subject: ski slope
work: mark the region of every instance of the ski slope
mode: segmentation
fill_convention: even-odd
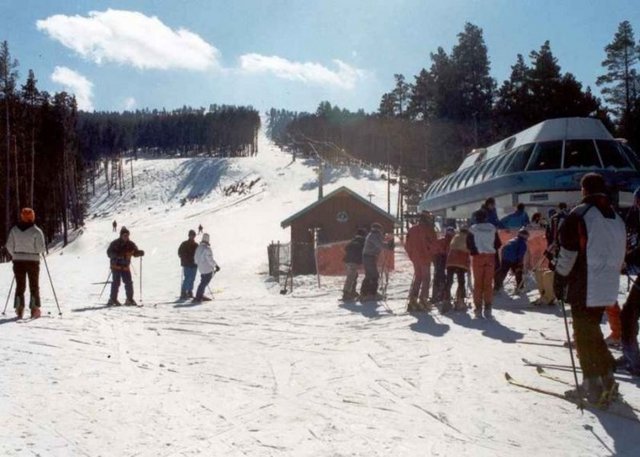
[[[315,277],[296,277],[293,294],[281,295],[279,286],[268,277],[266,247],[271,240],[289,241],[289,231],[280,229],[280,221],[317,199],[316,176],[311,162],[297,161],[262,138],[258,157],[241,159],[142,159],[134,162],[135,188],[107,196],[103,181],[99,183],[85,226],[70,246],[53,249],[47,259],[64,315],[59,317],[43,266],[41,275],[44,318],[24,324],[10,320],[12,308],[0,320],[0,456],[354,456],[536,456],[640,456],[640,425],[603,412],[579,412],[571,403],[513,387],[503,379],[506,370],[517,379],[562,393],[565,386],[537,375],[534,368],[523,366],[522,358],[565,366],[570,364],[568,350],[561,345],[564,329],[559,310],[530,308],[526,299],[496,298],[495,321],[475,320],[464,314],[403,314],[412,271],[400,245],[396,248],[397,270],[391,274],[388,305],[393,314],[383,306],[338,303],[343,278],[323,277],[319,288]],[[200,223],[211,236],[214,256],[223,269],[213,279],[214,301],[196,306],[174,304],[181,283],[177,246]],[[142,262],[133,261],[136,296],[143,308],[105,308],[108,292],[98,297],[108,275],[107,245],[115,237],[110,222],[128,226],[133,241],[147,253]],[[376,170],[332,169],[326,175],[325,194],[343,184],[364,195],[374,193],[373,202],[386,208],[386,183]],[[640,407],[639,381],[619,374],[621,390],[628,402]],[[231,184],[260,179],[246,195],[224,196],[222,190]],[[0,297],[5,300],[11,281],[10,264],[0,266]],[[561,368],[552,373],[571,382],[571,372]],[[180,199],[200,196],[183,206]],[[143,294],[140,298],[139,279],[143,276]]]

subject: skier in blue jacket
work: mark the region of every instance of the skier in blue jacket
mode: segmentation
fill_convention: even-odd
[[[527,252],[527,243],[529,236],[527,229],[521,228],[516,236],[503,245],[500,266],[496,272],[495,283],[495,290],[497,291],[503,288],[503,283],[505,278],[510,269],[514,273],[517,285],[517,293],[523,288],[523,271],[524,259]]]
[[[500,220],[502,227],[506,229],[518,229],[522,227],[526,227],[530,222],[529,217],[525,210],[525,205],[520,202],[517,206],[517,210],[509,214]]]

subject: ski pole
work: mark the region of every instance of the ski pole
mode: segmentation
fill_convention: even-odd
[[[140,272],[139,281],[140,299],[141,304],[143,300],[142,287],[142,257],[140,257]]]
[[[62,314],[57,297],[52,279],[51,277],[46,258],[43,253],[43,257],[45,265],[45,266],[49,279],[52,290],[57,307],[59,312],[59,316],[63,315]]]
[[[9,291],[7,297],[4,308],[2,314],[4,316],[6,311],[13,287],[15,280],[15,276],[13,276]]]
[[[560,303],[563,313],[564,324],[566,333],[568,347],[570,354],[571,363],[576,387],[576,392],[579,392],[580,390],[577,374],[577,371],[573,354],[573,350],[569,331],[567,314],[566,312],[564,298],[560,298]],[[578,405],[581,411],[585,408],[582,401],[580,398]]]
[[[106,281],[105,282],[100,294],[99,299],[100,300],[108,284],[112,274],[112,270],[110,269],[109,268],[109,273]]]

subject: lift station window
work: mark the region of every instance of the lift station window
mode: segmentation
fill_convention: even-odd
[[[536,144],[531,162],[527,168],[527,171],[536,171],[560,169],[562,164],[562,141],[550,141],[546,142],[541,142]]]
[[[513,158],[507,167],[505,167],[504,174],[516,173],[524,170],[526,166],[529,161],[533,148],[534,144],[529,144],[520,146],[514,150],[511,154]]]
[[[627,159],[616,141],[608,140],[596,140],[596,144],[603,163],[604,168],[623,169],[634,169]]]
[[[574,168],[600,168],[602,165],[598,157],[593,140],[567,140],[565,143],[564,166],[565,169]]]

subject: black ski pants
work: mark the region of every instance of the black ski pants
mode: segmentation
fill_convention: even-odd
[[[454,276],[455,275],[458,283],[456,293],[456,299],[464,300],[465,296],[465,286],[466,288],[465,280],[465,276],[468,270],[458,267],[446,267],[447,274],[446,285],[444,293],[444,300],[451,300],[451,288],[453,284]]]
[[[629,294],[625,302],[620,315],[622,327],[621,336],[621,341],[623,345],[629,345],[636,344],[639,330],[640,306],[640,276],[637,276]]]
[[[575,342],[581,368],[582,368],[584,377],[604,376],[614,369],[615,364],[615,360],[610,352],[600,328],[600,324],[606,307],[588,307],[583,304],[576,305],[572,304],[571,309]]]
[[[443,300],[445,295],[446,279],[446,261],[447,257],[446,254],[438,254],[434,256],[433,265],[434,263],[434,270],[433,285],[432,296],[435,301],[439,301]]]
[[[496,291],[502,289],[504,285],[504,281],[510,270],[513,274],[514,273],[516,281],[516,290],[523,285],[523,262],[516,262],[516,263],[505,261],[504,258],[500,265],[496,271],[495,282],[494,288]]]
[[[39,297],[39,261],[31,261],[15,260],[13,263],[13,270],[16,282],[16,287],[15,296],[20,298],[24,303],[24,296],[26,289],[26,282],[28,276],[30,293],[33,300]]]
[[[365,277],[361,285],[361,296],[369,296],[377,294],[379,279],[379,273],[377,267],[377,256],[367,255],[363,255],[363,262],[365,273]]]

